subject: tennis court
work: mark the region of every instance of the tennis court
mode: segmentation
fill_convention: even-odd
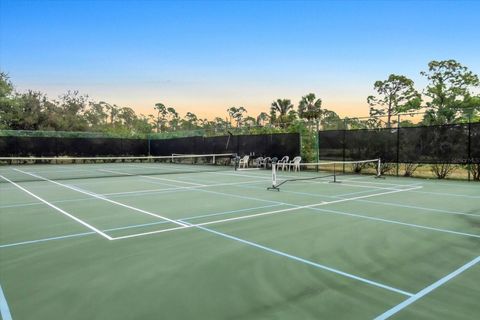
[[[376,180],[373,175],[339,175],[333,184],[330,178],[294,181],[283,184],[279,192],[266,190],[272,183],[271,171],[267,170],[234,171],[229,165],[213,169],[205,165],[173,164],[170,163],[126,163],[31,165],[0,166],[0,305],[3,319],[362,319],[473,319],[480,314],[480,184],[472,182],[430,180],[392,177]],[[317,173],[278,171],[276,177],[292,179],[302,176],[309,178]]]

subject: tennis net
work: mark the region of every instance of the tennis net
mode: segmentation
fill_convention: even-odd
[[[181,155],[161,156],[117,157],[0,157],[0,183],[9,181],[22,182],[46,180],[62,180],[119,177],[130,176],[201,173],[201,172],[222,171],[234,170],[235,164],[235,154],[220,154]]]
[[[279,190],[279,187],[284,184],[289,182],[322,179],[333,182],[339,182],[337,178],[341,175],[352,174],[370,174],[380,178],[381,168],[381,159],[368,159],[370,160],[350,161],[338,161],[326,162],[304,163],[280,163],[280,162],[272,164],[272,186],[267,189],[273,190]]]

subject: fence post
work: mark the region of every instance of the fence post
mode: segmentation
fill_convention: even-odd
[[[316,123],[316,130],[315,134],[316,138],[316,149],[315,147],[316,153],[316,161],[318,164],[319,160],[319,142],[320,144],[319,137],[319,121],[317,118]]]
[[[399,174],[399,168],[400,164],[399,162],[400,144],[400,124],[401,116],[399,113],[397,116],[397,133],[396,158],[396,175],[398,178]]]
[[[471,181],[471,168],[472,164],[471,153],[471,114],[469,114],[468,121],[468,143],[467,148],[468,155],[467,162],[468,180],[469,181]]]
[[[300,123],[298,132],[299,136],[299,154],[297,155],[302,156],[303,156],[302,147],[302,139],[303,133],[302,135],[303,129],[303,123]],[[305,160],[305,157],[304,158]]]
[[[148,156],[151,156],[151,134],[147,134],[147,138],[148,150]]]
[[[346,139],[347,123],[345,118],[344,117],[343,122],[344,122],[343,129],[342,153],[343,167],[342,165],[343,174],[345,174],[346,149]]]

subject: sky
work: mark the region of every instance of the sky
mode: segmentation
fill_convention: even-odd
[[[367,96],[373,94],[373,82],[385,79],[392,73],[404,75],[414,80],[419,91],[427,84],[420,74],[431,60],[455,59],[480,75],[480,1],[171,1],[56,0],[46,1],[0,0],[0,70],[9,74],[18,91],[30,89],[41,91],[53,99],[69,90],[77,90],[95,100],[134,108],[138,113],[151,114],[155,103],[160,102],[176,108],[182,115],[189,111],[203,118],[226,117],[226,109],[233,106],[244,106],[251,117],[267,110],[276,98],[289,98],[296,106],[303,95],[312,92],[323,100],[323,107],[335,111],[342,116],[368,116]]]

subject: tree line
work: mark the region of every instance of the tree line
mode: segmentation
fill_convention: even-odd
[[[479,77],[462,64],[454,60],[430,61],[427,70],[419,73],[428,80],[427,86],[421,90],[416,89],[414,81],[404,75],[390,74],[387,79],[376,81],[373,86],[375,94],[367,97],[371,117],[367,119],[348,117],[341,119],[336,112],[323,107],[322,100],[313,93],[309,93],[301,97],[296,107],[291,99],[282,98],[274,100],[266,111],[254,117],[249,115],[247,109],[241,105],[227,108],[225,118],[218,116],[211,120],[200,118],[192,112],[188,112],[182,117],[174,108],[163,103],[156,103],[153,107],[153,113],[148,115],[138,114],[132,108],[120,106],[103,101],[94,101],[76,91],[69,91],[56,99],[50,99],[42,92],[31,90],[17,93],[6,72],[0,72],[0,129],[19,130],[84,131],[115,133],[124,135],[199,129],[225,130],[232,127],[241,128],[260,128],[283,131],[292,131],[301,123],[312,129],[317,125],[322,129],[367,128],[389,127],[397,124],[399,114],[423,112],[421,123],[426,125],[443,124],[471,121],[480,121],[480,95],[474,91],[479,89]],[[403,119],[400,125],[413,125],[412,121]]]

